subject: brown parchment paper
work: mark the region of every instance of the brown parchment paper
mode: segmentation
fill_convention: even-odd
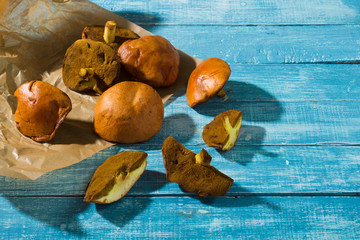
[[[142,37],[151,33],[129,21],[86,0],[0,0],[0,175],[4,176],[34,180],[43,174],[47,172],[74,164],[113,144],[97,137],[93,131],[93,109],[99,96],[90,96],[74,92],[66,88],[62,81],[62,62],[66,49],[77,39],[81,38],[81,33],[84,26],[93,24],[102,25],[109,20],[115,20],[119,26],[129,28]],[[14,120],[14,115],[16,108],[16,100],[13,95],[17,87],[23,83],[32,80],[40,80],[45,81],[59,88],[68,94],[72,101],[73,108],[66,119],[61,125],[56,133],[55,138],[49,143],[37,143],[24,136],[17,130]],[[180,63],[180,74],[174,87],[158,90],[164,102],[181,86],[185,84],[191,72],[200,61],[179,50],[181,58]]]

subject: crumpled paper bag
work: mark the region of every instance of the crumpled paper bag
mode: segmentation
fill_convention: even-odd
[[[119,27],[125,27],[130,29],[141,36],[152,34],[129,21],[86,0],[0,0],[0,175],[11,177],[29,179],[35,179],[47,172],[74,164],[113,144],[99,138],[93,131],[93,109],[99,97],[77,93],[66,88],[62,81],[62,62],[66,49],[76,40],[81,38],[82,29],[87,25],[104,25],[107,20],[115,20]],[[56,133],[55,138],[49,143],[37,143],[24,136],[17,130],[14,120],[14,115],[17,103],[13,94],[19,85],[32,80],[41,80],[49,83],[59,88],[69,95],[72,101],[73,108],[66,119],[60,126]],[[191,72],[200,61],[180,51],[181,58],[179,76],[174,87],[158,90],[164,102],[181,86],[185,84]]]

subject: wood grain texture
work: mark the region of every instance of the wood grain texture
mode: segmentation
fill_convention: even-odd
[[[229,98],[225,101],[216,97],[208,102],[193,109],[187,106],[184,85],[165,105],[165,117],[162,130],[148,142],[132,145],[119,145],[106,149],[79,163],[66,168],[53,171],[33,181],[0,177],[0,239],[135,239],[140,238],[175,239],[358,239],[360,232],[359,214],[360,164],[360,100],[359,65],[350,63],[360,63],[360,0],[240,0],[212,1],[190,0],[173,1],[117,0],[91,0],[96,3],[131,20],[152,32],[167,38],[178,48],[197,58],[219,57],[230,63],[232,74],[226,88]],[[213,157],[212,165],[234,179],[234,183],[226,197],[200,199],[190,194],[182,192],[177,184],[166,181],[161,151],[162,142],[169,134],[196,153],[205,147]],[[124,149],[145,151],[149,154],[147,169],[125,198],[111,205],[96,205],[82,202],[86,186],[96,168],[107,158]],[[206,146],[202,140],[202,128],[218,114],[232,108],[244,111],[244,120],[240,135],[235,147],[228,152],[222,152]]]
[[[359,145],[360,139],[360,131],[359,127],[360,121],[360,107],[358,102],[335,102],[331,101],[303,102],[233,102],[229,101],[225,102],[218,102],[218,100],[213,100],[194,109],[187,107],[185,102],[173,103],[173,107],[166,110],[166,115],[161,131],[148,142],[148,144],[158,144],[169,135],[179,139],[185,144],[195,145],[202,144],[202,129],[207,124],[217,115],[226,110],[233,109],[237,109],[243,111],[243,124],[237,144],[254,145],[330,145]]]
[[[227,152],[219,152],[202,144],[201,146],[187,146],[191,150],[198,153],[203,147],[213,156],[212,165],[235,180],[234,183],[227,195],[264,195],[309,194],[322,195],[326,194],[335,195],[356,195],[360,187],[360,181],[359,177],[360,171],[360,147],[312,146],[237,146]],[[0,177],[0,192],[4,197],[23,196],[83,196],[87,185],[95,169],[107,158],[119,151],[126,150],[140,150],[148,152],[148,164],[144,173],[128,194],[130,196],[159,196],[168,195],[185,196],[190,194],[181,191],[178,185],[167,181],[161,153],[160,146],[134,146],[126,148],[113,147],[70,167],[51,172],[33,181]]]
[[[270,101],[274,102],[291,101],[297,102],[308,101],[360,101],[360,84],[358,78],[358,74],[360,70],[360,65],[354,64],[292,64],[288,65],[282,64],[277,65],[267,64],[254,65],[250,64],[230,64],[231,72],[230,78],[224,88],[227,92],[228,97],[228,101],[246,102],[251,101],[257,102],[262,101]],[[175,94],[172,100],[177,99],[177,101],[186,101],[186,95],[183,94],[186,90],[186,84]],[[212,101],[222,102],[222,100],[215,97]]]
[[[91,0],[95,3],[126,18],[139,24],[174,25],[279,25],[286,25],[293,24],[297,25],[312,24],[357,24],[360,20],[358,13],[360,9],[360,3],[356,0],[304,0],[300,1],[294,0],[281,1],[277,0],[223,0],[201,1],[192,0],[170,1],[164,1],[158,0],[154,1],[138,0],[115,0],[111,1],[103,0]]]
[[[339,62],[344,63],[360,60],[359,40],[360,38],[360,25],[337,25],[315,26],[212,26],[210,30],[208,26],[196,26],[150,26],[149,30],[168,39],[174,46],[197,58],[204,59],[212,57],[217,57],[221,58],[229,63],[248,64],[262,64],[271,63],[282,64],[305,63],[335,63]]]
[[[360,233],[360,223],[358,219],[360,212],[358,197],[225,197],[213,199],[202,199],[186,197],[125,198],[111,205],[99,205],[83,203],[80,198],[73,197],[41,198],[22,197],[18,198],[0,199],[0,210],[1,214],[0,225],[0,238],[5,239],[85,239],[136,239],[140,238],[169,239],[311,239],[356,239]]]

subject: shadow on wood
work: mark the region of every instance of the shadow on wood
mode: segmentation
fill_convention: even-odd
[[[230,161],[236,162],[242,165],[246,165],[253,160],[255,154],[261,154],[272,157],[276,157],[279,155],[276,153],[268,152],[262,149],[262,143],[266,133],[265,129],[261,127],[257,126],[246,125],[242,125],[238,139],[236,143],[237,146],[241,146],[238,148],[236,148],[236,154],[233,153],[234,150],[225,151],[219,150],[218,151],[224,158]],[[236,156],[236,159],[233,157]]]
[[[248,207],[254,205],[264,205],[273,210],[278,211],[280,210],[280,207],[263,199],[260,197],[253,194],[244,188],[240,187],[237,183],[233,183],[232,188],[237,188],[239,193],[235,196],[225,196],[227,195],[220,197],[204,197],[206,198],[195,197],[193,198],[197,198],[201,203],[212,206],[218,208],[229,208],[244,207]],[[237,200],[234,200],[235,197]],[[239,199],[240,199],[242,200],[240,202]]]
[[[123,227],[148,207],[148,206],[152,201],[148,196],[142,197],[125,197],[121,199],[117,202],[107,205],[96,204],[96,208],[97,212],[106,219],[115,225],[119,227]],[[138,181],[132,188],[140,189],[141,188],[146,190],[143,192],[149,193],[153,192],[163,187],[166,183],[166,179],[165,174],[160,172],[150,170],[146,170]],[[152,181],[155,179],[160,180],[155,183]]]
[[[75,235],[81,236],[86,235],[84,231],[77,221],[76,216],[80,213],[86,210],[89,204],[82,201],[82,198],[76,197],[64,197],[60,198],[48,197],[7,197],[8,201],[15,207],[20,211],[38,220],[43,222],[48,225],[56,227],[64,231],[70,232]]]
[[[169,182],[167,180],[165,174],[161,172],[150,170],[145,170],[143,174],[137,182],[130,191],[136,192],[133,194],[136,195],[136,193],[141,193],[142,195],[146,195],[151,194],[156,191],[160,189]]]
[[[157,23],[161,22],[161,21],[160,17],[153,14],[143,13],[132,11],[115,11],[113,12],[120,16],[127,19],[128,20],[135,23],[135,24],[142,25],[141,27],[145,28],[146,30],[151,31],[152,28],[156,26]],[[150,25],[148,24],[151,23]]]
[[[66,118],[61,124],[57,130],[54,138],[51,142],[51,144],[78,144],[83,145],[95,143],[99,138],[95,133],[94,131],[93,124],[92,122],[88,122],[71,119]]]
[[[96,207],[97,212],[103,217],[113,224],[118,227],[124,227],[139,214],[145,210],[149,206],[152,201],[149,197],[140,198],[126,197],[121,199],[117,202],[112,204],[106,205],[101,205],[97,204]]]
[[[178,50],[180,57],[179,73],[176,82],[173,86],[165,88],[158,88],[157,90],[162,98],[163,97],[167,95],[168,95],[169,92],[174,94],[164,103],[164,107],[168,106],[170,104],[176,100],[179,97],[185,94],[186,92],[186,88],[188,80],[192,72],[195,68],[196,66],[196,62],[191,56],[180,50]]]
[[[231,109],[237,109],[243,111],[243,120],[251,122],[270,122],[279,120],[283,112],[283,109],[280,102],[273,96],[264,90],[252,84],[242,82],[228,81],[228,82],[223,89],[227,92],[228,98],[213,97],[208,102],[195,106],[194,110],[203,115],[214,116]]]
[[[173,136],[176,140],[182,143],[186,143],[187,141],[191,140],[194,135],[196,126],[192,118],[186,114],[182,113],[171,115],[164,118],[162,126],[160,132],[158,133],[149,140],[143,143],[131,144],[118,144],[117,146],[124,148],[130,148],[133,150],[142,150],[146,147],[146,150],[161,150],[163,141],[169,136]],[[184,126],[186,126],[186,131],[184,131]]]

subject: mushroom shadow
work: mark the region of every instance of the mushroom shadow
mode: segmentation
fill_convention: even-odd
[[[84,145],[94,143],[97,141],[98,137],[94,132],[93,128],[93,124],[92,122],[88,122],[66,118],[61,124],[57,130],[54,138],[51,142],[51,144],[77,144]]]
[[[189,55],[180,50],[178,50],[180,57],[179,73],[176,81],[175,84],[169,87],[165,88],[158,88],[156,89],[162,98],[167,97],[167,101],[164,103],[164,107],[168,106],[170,104],[176,100],[179,97],[185,94],[187,82],[192,72],[195,68],[196,67],[196,63],[194,59]]]
[[[276,157],[279,155],[276,153],[268,152],[265,150],[263,150],[261,145],[265,136],[266,132],[264,128],[257,126],[246,125],[242,125],[240,131],[238,139],[236,143],[236,148],[232,149],[233,150],[227,151],[217,150],[224,158],[230,161],[238,163],[242,165],[246,165],[251,162],[255,154],[261,154],[272,157]],[[234,155],[234,150],[236,152]],[[236,156],[236,158],[233,157]]]
[[[13,187],[2,194],[18,211],[28,215],[45,224],[51,226],[78,236],[85,236],[86,232],[77,221],[77,215],[83,212],[88,208],[89,203],[83,202],[83,196],[78,196],[79,192],[83,193],[91,177],[97,166],[103,162],[103,158],[95,155],[108,156],[115,154],[117,150],[116,147],[111,147],[97,153],[93,156],[70,166],[52,171],[45,174],[35,180],[15,179],[13,181],[20,184],[13,184]],[[59,187],[72,184],[71,191],[69,190],[57,196],[62,192],[58,190],[54,193],[49,194],[49,189],[45,187],[45,192],[41,190],[48,183]],[[35,189],[33,193],[29,190],[27,190],[25,196],[20,195],[12,196],[12,192],[22,192],[24,189]],[[55,194],[55,197],[49,196],[45,196]],[[88,171],[82,171],[85,167]],[[73,184],[76,178],[76,185]],[[41,197],[37,196],[46,193]],[[68,186],[64,188],[70,189]],[[71,195],[75,195],[73,198]]]
[[[136,193],[137,192],[149,193],[150,194],[160,189],[169,182],[167,181],[166,177],[166,174],[164,173],[152,170],[145,170],[141,177],[133,187]]]
[[[149,150],[158,150],[162,148],[162,144],[158,144],[163,142],[168,136],[172,136],[180,142],[184,143],[190,140],[194,136],[196,126],[192,118],[186,114],[182,113],[171,115],[164,118],[160,132],[158,133],[149,140],[145,142],[141,143],[137,143],[136,145],[130,144],[117,144],[117,146],[127,148],[129,147],[135,150],[136,149],[140,150],[145,148]]]
[[[45,174],[35,180],[15,179],[11,180],[11,187],[6,188],[0,195],[4,196],[18,211],[28,215],[33,218],[47,225],[55,227],[67,232],[80,236],[86,235],[85,231],[77,221],[77,215],[85,211],[90,204],[83,202],[83,194],[96,168],[108,157],[117,153],[118,149],[114,146],[98,152],[93,156],[70,166],[52,171]],[[6,184],[4,177],[0,177],[2,185]],[[23,189],[26,189],[26,194],[22,195],[21,192],[25,193]],[[82,170],[87,168],[87,172]],[[64,192],[61,188],[65,188]],[[52,187],[45,187],[49,185]]]
[[[160,138],[162,143],[168,136],[170,136],[174,137],[178,141],[184,143],[190,140],[193,136],[195,132],[195,128],[196,128],[194,120],[188,115],[183,113],[178,113],[180,114],[176,114],[168,116],[164,119],[164,120],[162,128],[159,133],[154,138],[154,142],[159,142],[158,136]]]
[[[76,215],[82,212],[87,208],[89,204],[83,202],[81,197],[76,197],[49,198],[41,197],[7,197],[7,200],[15,207],[20,211],[37,219],[46,224],[60,229],[79,236],[82,236],[86,234],[76,219]]]
[[[140,196],[136,196],[135,200],[129,191],[130,195],[123,198],[118,201],[111,204],[106,205],[100,204],[96,204],[96,209],[98,213],[114,225],[119,227],[123,227],[149,206],[152,201],[149,196],[138,197]],[[167,183],[166,179],[165,174],[160,172],[150,170],[146,170],[138,181],[133,187],[133,189],[144,189],[144,192],[149,193],[153,192],[163,187]]]
[[[270,122],[279,120],[283,112],[283,109],[280,102],[276,100],[276,98],[264,90],[252,84],[241,82],[228,81],[224,88],[227,93],[228,98],[213,97],[209,101],[194,107],[194,110],[201,114],[211,116],[215,116],[225,111],[232,109],[237,109],[243,111],[243,120],[251,122]]]
[[[232,192],[232,189],[236,189],[236,194],[231,193],[230,192],[231,196],[227,196],[227,195],[219,197],[205,197],[191,196],[194,198],[199,200],[203,204],[218,208],[228,208],[247,207],[255,205],[264,205],[273,210],[278,211],[280,210],[280,207],[263,199],[257,195],[253,194],[246,189],[239,186],[238,184],[234,183],[229,191]]]
[[[161,18],[157,15],[148,13],[143,13],[131,11],[114,11],[114,13],[136,24],[149,31],[150,31],[155,27],[157,23],[161,22]]]
[[[118,227],[124,227],[139,214],[145,210],[151,204],[152,200],[148,197],[125,197],[114,203],[105,205],[100,204],[96,204],[96,209],[99,214],[110,222],[114,225]]]
[[[23,196],[17,197],[6,194],[2,195],[19,211],[32,217],[50,226],[56,227],[62,230],[78,236],[82,236],[87,235],[85,231],[77,221],[76,216],[87,209],[90,204],[83,202],[83,197],[77,196],[73,197],[66,195],[62,195],[65,197],[49,197]],[[151,193],[160,189],[167,183],[166,177],[164,173],[146,169],[142,176],[133,187],[127,196],[114,203],[107,205],[95,205],[99,214],[117,226],[124,226],[138,214],[142,212],[151,202],[150,198],[146,197],[136,197],[132,196],[131,191],[140,192]],[[46,176],[33,181],[21,180],[23,184],[19,184],[22,190],[27,185],[35,184],[39,180],[38,186],[42,182],[51,180],[51,173]],[[88,176],[79,178],[79,188],[85,189],[87,182],[91,180],[90,171]],[[74,165],[67,168],[56,170],[59,171],[75,171]],[[90,164],[86,160],[78,164]],[[74,190],[78,191],[77,186]],[[63,175],[69,176],[69,173]]]

